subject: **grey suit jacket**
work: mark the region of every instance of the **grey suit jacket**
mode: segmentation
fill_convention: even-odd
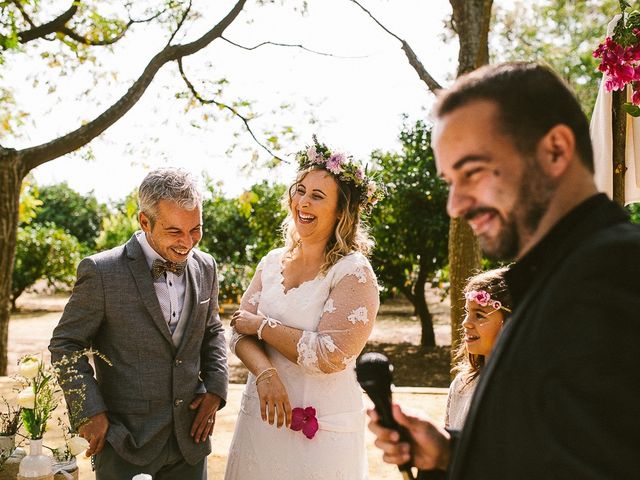
[[[134,235],[125,245],[86,258],[79,264],[76,285],[49,345],[53,363],[77,351],[91,346],[109,358],[112,367],[96,358],[95,371],[84,356],[77,365],[80,377],[63,387],[68,404],[73,404],[74,390],[81,384],[85,394],[80,410],[71,421],[75,422],[105,411],[111,423],[106,439],[123,459],[138,465],[150,463],[160,452],[174,430],[182,454],[188,463],[195,464],[211,452],[210,442],[196,444],[188,434],[196,413],[188,408],[196,393],[208,392],[216,394],[226,401],[228,378],[225,335],[218,314],[218,285],[215,262],[210,255],[195,250],[188,262],[187,272],[194,302],[180,345],[175,347],[156,296],[146,258]]]

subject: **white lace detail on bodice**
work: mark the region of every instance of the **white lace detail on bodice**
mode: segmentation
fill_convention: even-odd
[[[331,284],[328,297],[324,304],[316,331],[304,331],[297,345],[298,358],[297,363],[309,373],[331,373],[343,370],[350,365],[362,350],[370,334],[379,305],[379,295],[374,273],[367,259],[359,254],[353,254],[341,259],[327,273],[326,278]]]

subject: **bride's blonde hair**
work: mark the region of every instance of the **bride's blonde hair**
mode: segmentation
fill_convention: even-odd
[[[324,274],[341,258],[353,252],[359,252],[368,257],[373,246],[373,241],[370,237],[366,228],[361,219],[361,208],[360,193],[352,183],[343,181],[335,175],[331,175],[337,183],[338,189],[338,198],[337,211],[338,219],[332,236],[325,247],[324,260],[320,271]],[[291,256],[300,243],[300,238],[296,230],[291,207],[292,199],[299,184],[312,170],[326,170],[320,167],[310,167],[298,172],[295,182],[289,188],[285,194],[283,202],[289,212],[282,225],[286,254]]]

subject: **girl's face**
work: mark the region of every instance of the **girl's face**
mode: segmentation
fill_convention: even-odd
[[[492,351],[504,321],[504,312],[500,309],[496,310],[490,304],[484,307],[472,300],[466,300],[465,308],[466,315],[462,324],[465,334],[464,339],[469,353],[488,357]]]
[[[290,206],[296,229],[302,240],[311,239],[328,241],[334,233],[336,223],[338,219],[338,184],[331,174],[323,170],[313,170],[295,185],[291,199]]]

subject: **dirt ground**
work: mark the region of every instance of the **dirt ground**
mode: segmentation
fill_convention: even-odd
[[[394,382],[397,387],[393,397],[403,405],[424,410],[435,419],[442,419],[446,402],[446,389],[437,387],[447,387],[449,383],[449,348],[451,337],[448,317],[449,307],[447,301],[441,302],[437,291],[428,291],[428,303],[433,314],[437,348],[424,350],[420,348],[420,328],[409,303],[403,300],[391,300],[382,305],[366,350],[384,352],[394,365]],[[57,323],[68,297],[64,295],[40,295],[26,293],[17,302],[20,311],[12,315],[9,327],[9,376],[17,371],[17,361],[22,355],[41,352],[45,361],[49,360],[47,346],[53,329]],[[219,413],[213,440],[213,452],[208,461],[209,479],[222,478],[241,394],[246,377],[246,370],[235,356],[229,354],[231,382],[228,406]],[[399,479],[398,469],[382,462],[379,453],[373,445],[373,438],[367,431],[367,439],[370,475],[371,480]],[[0,377],[0,392],[9,398],[13,395],[11,377]],[[86,459],[80,459],[80,479],[91,480],[95,478]],[[53,445],[61,441],[59,428],[53,424],[45,437],[45,443],[49,442]],[[229,318],[236,306],[223,306],[221,313],[224,325],[228,327]]]

